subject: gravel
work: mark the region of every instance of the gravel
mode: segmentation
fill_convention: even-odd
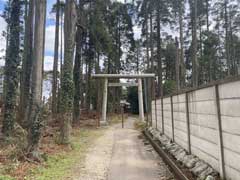
[[[107,176],[109,165],[111,160],[112,152],[114,137],[114,133],[113,128],[109,128],[103,136],[97,139],[97,140],[92,146],[89,150],[86,156],[86,158],[84,164],[81,164],[77,167],[76,168],[75,172],[76,172],[74,180],[105,180]]]

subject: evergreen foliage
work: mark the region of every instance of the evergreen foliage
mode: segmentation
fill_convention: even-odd
[[[5,105],[4,110],[4,116],[2,132],[7,136],[11,134],[14,128],[14,124],[16,120],[16,109],[17,97],[17,93],[19,78],[19,73],[18,68],[20,64],[20,38],[21,24],[20,20],[21,14],[22,1],[18,0],[14,0],[9,2],[9,6],[6,9],[6,14],[10,13],[9,14],[9,18],[8,20],[8,15],[6,15],[9,31],[8,38],[8,43],[6,51],[6,58],[4,78],[4,101]]]
[[[151,107],[151,102],[155,94],[159,97],[190,87],[197,87],[217,80],[239,75],[240,65],[240,38],[239,34],[240,16],[239,4],[237,0],[154,0],[130,1],[123,3],[119,1],[105,0],[69,0],[63,1],[57,0],[51,10],[56,14],[56,33],[53,71],[51,72],[53,76],[51,110],[55,118],[57,113],[61,114],[61,125],[60,142],[64,144],[70,144],[70,133],[72,122],[78,123],[81,118],[81,110],[85,109],[88,113],[92,109],[100,111],[102,98],[102,82],[91,79],[91,74],[96,73],[156,73],[156,90],[153,83],[148,82],[146,87],[149,97],[148,107]],[[38,152],[38,146],[41,136],[41,129],[44,125],[42,94],[43,68],[46,14],[46,0],[8,0],[2,15],[8,25],[3,34],[6,39],[6,48],[4,74],[4,113],[2,131],[8,137],[13,131],[16,120],[28,131],[28,150],[30,154]],[[111,88],[109,95],[109,111],[118,113],[123,92],[117,88]],[[136,88],[129,88],[128,98],[132,105],[134,113],[138,111],[137,92]],[[134,31],[141,27],[141,38],[134,37]],[[120,82],[110,78],[109,82]],[[63,33],[64,35],[64,54],[63,51]],[[19,103],[19,111],[16,110]],[[60,71],[57,69],[60,64]]]

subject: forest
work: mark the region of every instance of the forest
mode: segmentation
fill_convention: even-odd
[[[152,73],[156,74],[155,84],[148,82],[145,89],[150,97],[149,102],[156,97],[162,97],[166,95],[190,88],[196,88],[222,80],[239,76],[240,58],[240,9],[238,0],[103,0],[56,0],[52,2],[45,0],[0,0],[1,16],[7,25],[1,35],[6,43],[1,52],[4,64],[1,68],[1,74],[3,81],[1,100],[1,129],[0,138],[1,143],[12,143],[17,130],[21,130],[26,138],[26,143],[20,148],[23,155],[32,161],[41,161],[42,157],[40,146],[43,133],[50,122],[57,121],[58,143],[64,145],[69,145],[71,141],[71,129],[82,120],[82,113],[100,112],[102,104],[102,90],[103,82],[92,78],[91,74],[105,74]],[[135,104],[134,94],[137,90],[129,88],[127,92],[118,88],[112,88],[109,94],[108,113],[119,113],[120,101],[122,96],[132,98]],[[49,15],[54,19],[54,51],[52,55],[51,70],[45,70],[47,36],[46,29],[49,24]],[[44,84],[46,80],[50,81],[50,95],[44,96]],[[53,6],[49,7],[48,2]]]

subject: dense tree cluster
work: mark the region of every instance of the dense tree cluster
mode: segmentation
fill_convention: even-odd
[[[218,0],[190,0],[186,1],[182,0],[144,0],[138,2],[138,9],[139,23],[142,27],[142,46],[146,51],[144,58],[148,68],[157,73],[158,79],[158,95],[161,96],[161,89],[173,89],[170,91],[164,91],[164,93],[172,92],[183,88],[192,86],[195,87],[231,76],[235,76],[239,74],[239,57],[238,55],[239,37],[238,33],[239,29],[239,20],[240,14],[238,1]],[[172,88],[162,86],[162,81],[167,86],[172,85]]]
[[[239,23],[240,17],[239,5],[237,0],[150,0],[125,0],[125,3],[109,0],[56,0],[51,12],[56,14],[56,21],[53,70],[52,75],[52,90],[50,100],[51,118],[60,120],[60,144],[70,144],[70,132],[72,124],[79,122],[81,113],[80,109],[90,110],[94,109],[99,110],[101,106],[101,90],[102,83],[91,78],[92,73],[107,73],[146,72],[155,73],[157,77],[156,95],[160,97],[187,87],[194,87],[231,76],[239,75],[240,51]],[[8,0],[2,16],[8,24],[6,31],[2,34],[6,37],[6,49],[4,73],[4,112],[2,131],[5,137],[11,136],[14,132],[15,125],[20,124],[28,133],[28,145],[26,149],[27,153],[38,160],[38,147],[41,136],[41,129],[44,124],[44,108],[42,87],[44,76],[43,64],[44,64],[46,18],[47,0]],[[119,88],[112,88],[109,94],[110,104],[109,111],[114,112],[119,111],[120,98],[123,93]],[[144,82],[150,100],[155,95],[154,82]],[[142,31],[140,39],[134,38],[134,30],[138,25]],[[130,89],[130,98],[134,99],[134,89]]]
[[[80,119],[80,108],[89,109],[94,108],[99,110],[101,105],[101,81],[95,82],[91,77],[91,73],[119,73],[127,69],[132,71],[134,67],[127,64],[134,62],[133,58],[135,49],[135,45],[132,20],[130,13],[132,6],[118,2],[102,0],[81,0],[77,1],[73,0],[67,0],[65,1],[57,0],[52,9],[52,13],[56,14],[54,54],[54,58],[52,76],[52,93],[50,99],[50,108],[53,119],[58,119],[60,122],[60,135],[59,142],[63,144],[69,144],[72,123],[77,123]],[[24,129],[28,132],[28,144],[25,148],[28,155],[39,160],[38,148],[41,136],[41,130],[45,123],[44,115],[45,107],[43,100],[43,88],[44,72],[43,68],[45,52],[44,54],[47,0],[11,0],[7,1],[5,10],[3,15],[8,25],[6,32],[4,32],[7,41],[6,52],[6,61],[4,77],[5,81],[4,86],[4,116],[2,130],[3,135],[7,138],[14,134],[15,125],[19,124]],[[111,95],[116,105],[120,98],[121,91],[112,91]],[[129,54],[126,58],[123,54]]]

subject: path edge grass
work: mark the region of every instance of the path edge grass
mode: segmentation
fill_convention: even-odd
[[[73,170],[75,165],[80,163],[84,163],[84,159],[86,155],[88,150],[97,138],[103,135],[104,131],[101,129],[95,130],[97,129],[79,129],[74,132],[74,134],[72,137],[71,150],[67,151],[66,150],[61,152],[54,155],[48,156],[47,160],[41,165],[28,172],[28,174],[25,179],[28,180],[42,180],[63,179],[67,178],[71,175],[71,171]]]

